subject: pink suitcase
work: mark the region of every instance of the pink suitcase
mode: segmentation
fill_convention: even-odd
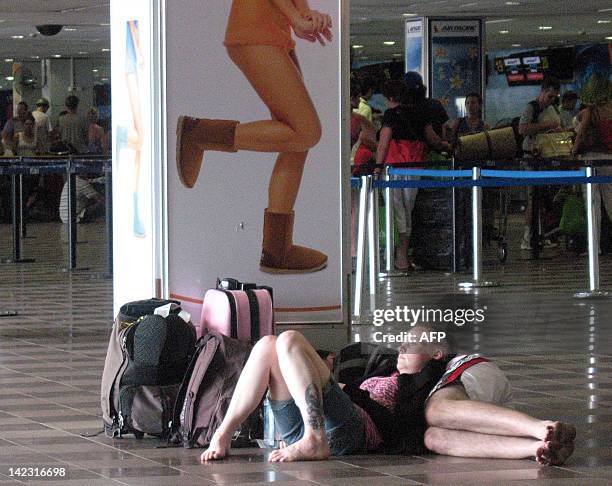
[[[248,342],[255,342],[262,336],[274,334],[274,314],[270,291],[262,288],[242,290],[228,290],[212,289],[207,291],[204,297],[199,337],[210,331],[216,331],[226,336]]]

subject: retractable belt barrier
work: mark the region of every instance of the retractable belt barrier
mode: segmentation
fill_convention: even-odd
[[[482,278],[482,233],[481,229],[482,211],[482,187],[515,187],[549,185],[571,185],[582,184],[586,185],[587,205],[589,272],[589,291],[575,293],[576,298],[602,297],[610,295],[599,288],[599,255],[594,243],[594,203],[593,184],[612,183],[612,176],[596,176],[593,167],[588,166],[578,170],[553,170],[543,171],[484,169],[481,163],[470,170],[405,169],[385,165],[383,179],[379,179],[377,174],[351,178],[351,187],[359,188],[359,213],[358,222],[357,261],[353,315],[359,317],[361,313],[361,303],[365,269],[366,237],[368,242],[369,293],[372,302],[375,302],[379,264],[378,237],[378,189],[384,189],[385,193],[386,272],[383,276],[393,276],[393,222],[391,190],[401,188],[472,188],[473,262],[473,279],[468,282],[463,282],[458,286],[463,290],[495,286]],[[448,180],[392,180],[392,176],[412,176],[444,178]],[[612,165],[612,160],[598,160],[596,166]]]
[[[4,263],[20,263],[33,262],[33,259],[25,259],[21,257],[22,249],[22,238],[25,234],[25,223],[23,213],[23,207],[22,180],[24,175],[59,174],[66,174],[68,187],[68,209],[69,215],[68,234],[69,246],[67,271],[77,270],[76,245],[77,241],[76,214],[76,174],[104,174],[105,178],[106,200],[106,226],[108,253],[107,268],[108,276],[112,275],[112,198],[111,194],[112,182],[112,159],[107,157],[93,156],[89,157],[79,156],[64,156],[62,157],[26,157],[0,158],[0,175],[7,175],[11,176],[12,196],[13,254],[12,258],[3,260]]]

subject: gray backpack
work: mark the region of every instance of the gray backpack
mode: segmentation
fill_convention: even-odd
[[[195,350],[195,329],[189,321],[188,314],[182,312],[178,302],[158,299],[141,300],[123,305],[113,325],[105,362],[101,388],[101,402],[105,434],[110,437],[131,433],[141,439],[145,433],[163,438],[167,437],[178,390]],[[158,314],[153,313],[162,306]]]

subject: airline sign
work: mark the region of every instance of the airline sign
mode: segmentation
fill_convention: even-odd
[[[444,20],[433,20],[431,23],[431,33],[432,37],[477,37],[480,35],[479,22],[478,20],[467,20],[463,21],[459,20],[454,20],[450,21]]]

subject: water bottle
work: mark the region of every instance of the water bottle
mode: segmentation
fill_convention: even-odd
[[[265,445],[270,448],[274,448],[276,444],[275,430],[274,415],[268,398],[266,397],[264,401],[263,408],[263,418],[264,440]]]

